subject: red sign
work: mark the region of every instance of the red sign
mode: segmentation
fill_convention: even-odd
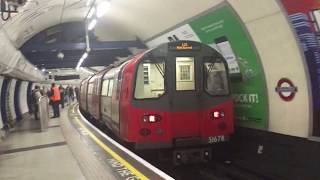
[[[292,83],[292,81],[287,78],[283,78],[278,81],[277,86],[275,89],[278,93],[281,99],[283,99],[285,101],[291,101],[294,97],[297,91],[297,87]]]

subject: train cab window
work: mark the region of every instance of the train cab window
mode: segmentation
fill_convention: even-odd
[[[112,89],[113,91],[113,82],[114,80],[113,79],[109,79],[109,84],[108,91],[108,95],[106,96],[111,97],[112,95],[112,91],[113,93]]]
[[[225,64],[222,62],[206,62],[204,63],[205,79],[204,85],[205,87],[205,91],[211,95],[225,95],[229,94],[228,82],[227,78],[227,74]]]
[[[165,78],[165,61],[162,59],[154,59],[152,60],[145,60],[139,64],[137,72],[134,96],[136,99],[157,98],[161,96],[165,93],[164,76]]]
[[[191,90],[195,90],[195,84],[194,65],[194,58],[192,57],[176,57],[176,90],[178,91]]]
[[[102,86],[101,95],[103,96],[107,96],[108,94],[108,90],[109,80],[104,80]]]

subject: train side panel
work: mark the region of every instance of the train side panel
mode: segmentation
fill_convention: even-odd
[[[91,97],[91,105],[87,107],[89,108],[88,111],[93,118],[100,121],[101,119],[100,104],[101,106],[101,94],[102,82],[102,78],[106,71],[102,71],[94,76],[93,85],[93,89]]]
[[[133,90],[133,84],[135,73],[135,68],[136,64],[138,61],[143,55],[142,53],[141,55],[137,56],[130,61],[124,68],[123,70],[121,87],[120,92],[120,118],[119,116],[120,122],[120,135],[122,139],[129,142],[133,142],[135,140],[132,138],[136,132],[135,126],[134,124],[138,122],[132,122],[131,118],[135,113],[131,107],[131,103]]]
[[[95,89],[94,81],[95,77],[93,77],[95,76],[91,77],[88,83],[87,98],[87,109],[86,107],[87,113],[89,113],[92,117],[92,113],[91,110],[92,110],[94,105],[93,101],[93,97],[94,87]]]
[[[81,83],[80,90],[80,108],[81,110],[86,112],[87,110],[86,105],[87,107],[87,94],[88,78],[86,79]]]

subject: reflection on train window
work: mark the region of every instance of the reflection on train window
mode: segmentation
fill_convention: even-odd
[[[165,62],[162,60],[144,60],[143,62],[139,64],[137,73],[135,90],[134,94],[135,98],[139,99],[152,98],[157,98],[161,96],[165,93],[164,79],[165,73]]]
[[[93,94],[93,83],[89,83],[88,88],[88,94]]]
[[[204,86],[205,84],[205,90],[211,95],[225,95],[229,94],[229,90],[228,85],[226,70],[225,66],[223,62],[216,62],[212,63],[210,62],[206,62],[205,64],[204,62],[205,76],[205,81]]]
[[[109,80],[104,80],[102,85],[102,89],[101,94],[103,96],[107,96],[108,94],[108,88]]]
[[[194,66],[194,58],[192,57],[176,57],[176,90],[180,91],[187,90],[193,90],[195,89]]]
[[[108,91],[108,95],[107,96],[111,97],[112,95],[112,94],[113,90],[112,92],[113,86],[113,82],[114,80],[113,79],[109,79],[109,84]]]

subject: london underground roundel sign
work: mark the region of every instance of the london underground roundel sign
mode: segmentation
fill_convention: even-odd
[[[287,78],[282,78],[278,81],[277,86],[275,89],[278,93],[281,99],[283,99],[285,101],[291,101],[294,97],[297,91],[297,87],[292,83],[292,81]]]

